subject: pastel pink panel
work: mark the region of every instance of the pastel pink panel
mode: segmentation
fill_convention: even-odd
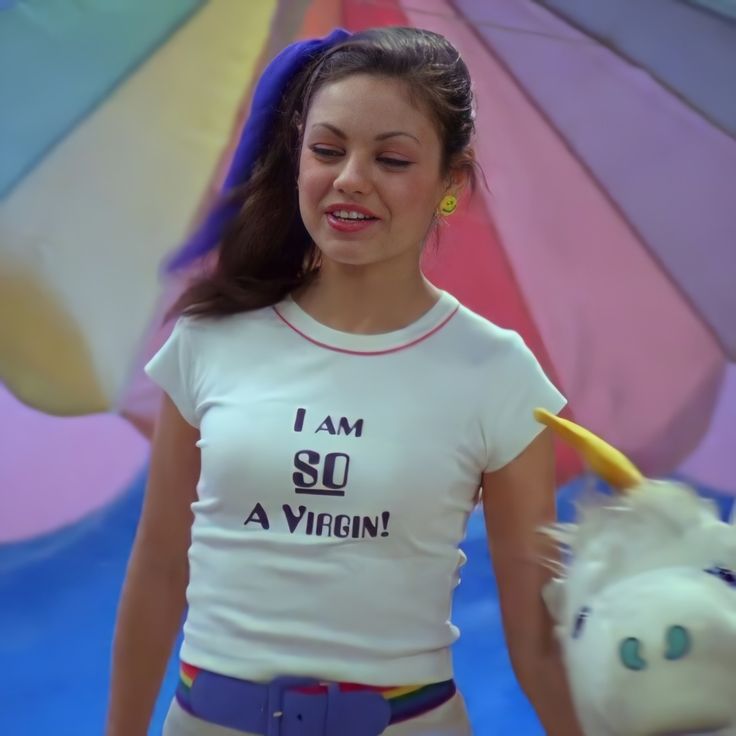
[[[406,9],[412,23],[446,34],[461,50],[473,73],[478,105],[478,154],[493,191],[485,196],[517,280],[543,339],[577,420],[628,452],[645,472],[656,475],[672,471],[694,449],[707,429],[725,371],[725,362],[719,347],[588,174],[502,66],[461,18],[453,19],[452,5],[442,0],[427,0],[419,13]]]
[[[130,424],[120,417],[106,414],[71,418],[53,417],[26,407],[0,385],[0,508],[0,543],[18,541],[49,532],[76,521],[120,496],[145,465],[149,444]]]

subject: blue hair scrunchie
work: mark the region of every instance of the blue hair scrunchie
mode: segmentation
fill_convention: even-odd
[[[273,128],[279,105],[285,89],[294,76],[319,54],[350,37],[351,33],[339,27],[323,38],[300,41],[289,45],[270,62],[264,71],[255,89],[248,118],[236,147],[222,190],[226,192],[246,182],[251,175],[255,162],[263,149]],[[166,271],[174,272],[198,260],[215,248],[221,239],[228,223],[236,213],[236,204],[221,202],[214,207],[200,226],[178,251],[173,254],[166,264]]]

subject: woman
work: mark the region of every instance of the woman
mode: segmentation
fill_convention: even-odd
[[[164,727],[165,736],[260,734],[323,736],[467,735],[472,731],[452,678],[450,647],[459,634],[450,621],[451,597],[463,559],[458,547],[481,489],[512,663],[549,734],[571,736],[578,732],[540,593],[544,581],[536,529],[554,517],[553,462],[550,440],[531,417],[535,405],[557,413],[565,403],[519,337],[472,313],[423,277],[419,261],[425,241],[473,179],[471,84],[467,70],[455,49],[441,36],[417,29],[385,28],[349,36],[345,32],[287,49],[264,74],[228,183],[232,195],[208,221],[209,235],[195,249],[218,245],[216,265],[184,294],[178,306],[183,315],[146,370],[166,391],[155,438],[146,499],[123,593],[116,632],[108,736],[144,736],[186,602],[181,682]]]

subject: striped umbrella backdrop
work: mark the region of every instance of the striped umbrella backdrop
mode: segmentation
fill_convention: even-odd
[[[161,280],[159,263],[181,242],[211,200],[245,115],[253,81],[268,58],[294,38],[322,35],[338,24],[354,30],[378,25],[416,25],[443,33],[458,46],[472,70],[477,100],[477,156],[489,183],[453,217],[424,264],[430,277],[478,312],[521,333],[570,400],[570,416],[624,449],[649,475],[678,474],[728,493],[736,493],[736,287],[736,206],[736,103],[726,71],[736,67],[736,25],[712,2],[589,3],[582,0],[173,0],[50,4],[29,0],[0,5],[0,142],[0,367],[3,446],[8,451],[0,468],[0,493],[14,500],[0,520],[0,542],[26,539],[73,522],[118,496],[144,464],[157,391],[142,377],[141,364],[163,338],[157,321],[179,284]],[[558,461],[560,482],[580,474],[579,462],[560,447]]]

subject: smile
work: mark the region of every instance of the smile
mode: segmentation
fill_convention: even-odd
[[[327,213],[327,221],[331,228],[339,232],[346,233],[362,231],[374,226],[379,220],[375,218],[371,218],[363,216],[357,217],[346,217],[342,216],[341,212],[336,212],[332,213]]]
[[[327,208],[326,213],[327,221],[331,228],[339,232],[345,233],[362,231],[370,227],[380,220],[370,211],[363,207],[350,204],[336,204]]]
[[[376,219],[353,210],[352,211],[344,210],[340,210],[338,211],[334,211],[330,213],[332,216],[342,220],[359,220]]]

